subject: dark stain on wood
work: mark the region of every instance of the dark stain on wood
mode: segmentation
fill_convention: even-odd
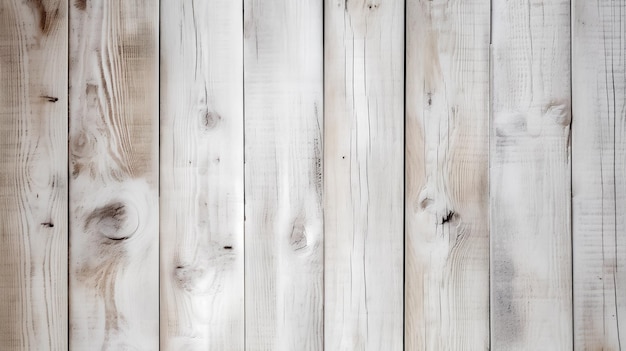
[[[513,285],[516,278],[516,270],[510,255],[505,254],[493,264],[494,276],[505,277],[501,281],[494,284],[492,293],[494,297],[492,304],[494,313],[501,322],[493,325],[494,335],[507,339],[507,342],[513,342],[526,333],[524,324],[525,316],[516,309],[515,301],[520,301],[515,297],[516,287]]]
[[[213,111],[206,110],[202,113],[201,120],[202,128],[204,131],[208,131],[213,129],[218,125],[222,118],[220,115]]]
[[[108,239],[115,241],[123,241],[128,239],[129,238],[128,236],[124,236],[124,237],[117,238],[113,237],[108,237]]]
[[[87,0],[75,0],[74,5],[77,9],[84,11],[86,10],[87,6]]]
[[[34,10],[39,18],[39,27],[40,31],[44,34],[48,34],[54,23],[60,16],[58,7],[53,10],[48,10],[45,5],[44,0],[28,0],[27,4]]]
[[[94,84],[88,83],[86,85],[85,92],[87,96],[93,95],[92,96],[97,99],[98,89],[98,85]]]
[[[226,250],[232,250],[232,246],[224,246],[223,248]]]
[[[454,211],[448,211],[445,216],[443,216],[440,224],[442,224],[442,225],[449,222],[454,219],[455,219],[456,215]]]
[[[49,228],[53,228],[54,226],[55,225],[51,222],[45,222],[40,224],[43,226]]]
[[[424,210],[431,206],[434,200],[428,197],[425,197],[425,198],[420,201],[419,200],[419,209]],[[416,212],[418,209],[418,208],[415,208]]]
[[[322,154],[323,152],[320,138],[316,137],[313,142],[313,160],[311,179],[316,192],[320,199],[323,197],[323,175]]]
[[[127,211],[125,205],[121,202],[114,202],[95,209],[87,218],[85,224],[85,229],[91,226],[95,227],[100,234],[109,239],[115,241],[124,241],[130,237],[127,235],[120,236],[116,235],[121,228],[123,228],[124,224],[128,217]]]
[[[56,103],[59,99],[59,98],[46,95],[44,95],[40,97],[43,97],[41,98],[47,99],[48,102]]]
[[[308,245],[307,240],[306,233],[304,225],[304,219],[302,216],[298,216],[294,221],[289,239],[289,243],[291,248],[295,251],[303,249]]]
[[[72,162],[72,170],[71,174],[74,179],[77,178],[81,171],[83,166],[81,163],[77,162],[73,161],[75,162]]]

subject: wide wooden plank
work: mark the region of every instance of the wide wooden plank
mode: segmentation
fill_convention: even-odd
[[[72,2],[70,28],[70,237],[70,349],[75,350],[123,350],[127,349],[156,350],[159,344],[158,161],[158,0],[91,0]]]
[[[412,0],[407,3],[406,94],[406,226],[405,342],[407,350],[487,350],[489,346],[489,233],[488,200],[489,82],[490,0],[462,0],[444,1]]]
[[[161,292],[161,350],[244,350],[243,197],[244,184],[243,137],[243,55],[242,2],[224,0],[192,1],[161,1],[161,160],[160,164]]]
[[[328,350],[403,350],[403,298],[403,152],[404,130],[403,102],[404,92],[404,0],[396,0],[377,2],[358,0],[325,0],[324,52],[325,82],[324,88],[325,124],[324,140],[325,298],[324,322],[325,334],[324,346]]]
[[[246,350],[321,350],[323,341],[323,235],[322,204],[323,42],[322,0],[280,0],[270,1],[244,0],[245,132],[245,280]]]
[[[67,348],[67,184],[67,44],[68,17],[66,0],[43,0],[37,1],[3,0],[0,4],[0,283],[0,350],[61,350]]]
[[[626,315],[626,151],[625,147],[626,105],[626,2],[602,0],[592,2],[579,0],[574,0],[572,38],[572,63],[573,115],[572,132],[574,281],[574,329],[576,350],[620,350],[626,339],[626,325],[619,320]]]
[[[490,176],[491,242],[491,348],[495,350],[571,350],[573,341],[572,328],[571,236],[570,125],[571,116],[570,79],[570,0],[511,0],[495,0],[492,9],[492,112]]]

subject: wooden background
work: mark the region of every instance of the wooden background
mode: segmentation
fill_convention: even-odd
[[[626,259],[626,2],[617,0],[62,0],[1,0],[0,5],[0,350],[511,350],[621,350],[626,333]]]

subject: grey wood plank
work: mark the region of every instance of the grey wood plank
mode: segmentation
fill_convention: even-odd
[[[489,85],[490,1],[479,0],[465,1],[424,1],[412,0],[407,3],[406,92],[406,226],[405,341],[407,350],[487,350],[489,346],[489,198],[488,192],[489,146]]]
[[[61,350],[67,348],[67,253],[68,247],[67,192],[68,188],[67,173],[67,90],[68,4],[66,0],[33,1],[3,0],[0,4],[0,283],[0,349],[5,350]]]
[[[626,151],[625,147],[626,91],[626,3],[618,1],[585,1],[573,0],[572,57],[573,122],[572,130],[574,294],[574,320],[575,350],[619,350],[626,341],[626,325],[620,321],[626,314],[626,216]]]
[[[492,110],[490,174],[491,248],[491,349],[496,350],[571,350],[573,341],[572,326],[571,191],[570,144],[571,101],[570,82],[570,0],[530,1],[515,1],[495,0],[492,6],[492,75],[491,103]]]
[[[156,350],[159,346],[159,258],[158,165],[159,142],[158,97],[158,28],[158,0],[92,0],[88,1],[73,1],[70,10],[70,136],[69,141],[70,163],[70,349],[75,350]]]
[[[404,80],[404,0],[380,1],[327,0],[325,4],[324,57],[325,62],[324,109],[325,120],[324,143],[324,184],[325,302],[324,306],[325,350],[403,350],[403,189],[404,179],[403,164],[404,120],[403,112]]]
[[[270,1],[244,0],[245,175],[245,322],[247,350],[320,350],[323,346],[323,223],[322,203],[323,59],[323,0],[306,0],[298,1],[282,0]]]
[[[161,158],[160,162],[161,294],[161,350],[244,350],[244,310],[243,231],[244,227],[243,94],[243,31],[242,2],[226,0],[194,1],[161,1]]]

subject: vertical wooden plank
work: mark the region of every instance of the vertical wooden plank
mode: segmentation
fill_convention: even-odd
[[[245,288],[246,350],[322,350],[323,330],[323,270],[322,159],[323,21],[322,0],[279,0],[273,1],[245,0],[244,5],[245,176]]]
[[[570,145],[570,0],[549,0],[512,1],[498,0],[493,2],[492,59],[492,105],[490,197],[491,201],[491,316],[492,350],[572,350],[571,218]]]
[[[159,344],[158,187],[158,0],[82,0],[72,2],[70,28],[70,264],[70,348],[74,350],[116,350],[131,349],[156,350]]]
[[[0,3],[0,272],[0,349],[5,350],[61,350],[67,348],[67,135],[67,33],[68,27],[67,0],[30,1],[5,0]]]
[[[403,102],[404,94],[404,1],[326,0],[324,40],[325,80],[324,192],[325,246],[325,350],[403,350],[403,299],[403,152],[404,130]]]
[[[161,350],[244,350],[243,199],[244,182],[243,137],[243,55],[242,2],[226,0],[192,1],[161,1],[161,161],[160,165],[161,283]]]
[[[489,346],[489,232],[488,199],[489,81],[490,0],[462,0],[411,0],[407,3],[406,96],[406,230],[405,340],[407,350],[487,350]]]
[[[572,158],[573,190],[574,296],[574,329],[576,350],[619,350],[626,341],[626,325],[619,320],[626,315],[626,215],[626,168],[625,132],[626,106],[626,3],[608,0],[588,1],[575,0],[573,8],[573,41],[572,45],[573,91]]]

